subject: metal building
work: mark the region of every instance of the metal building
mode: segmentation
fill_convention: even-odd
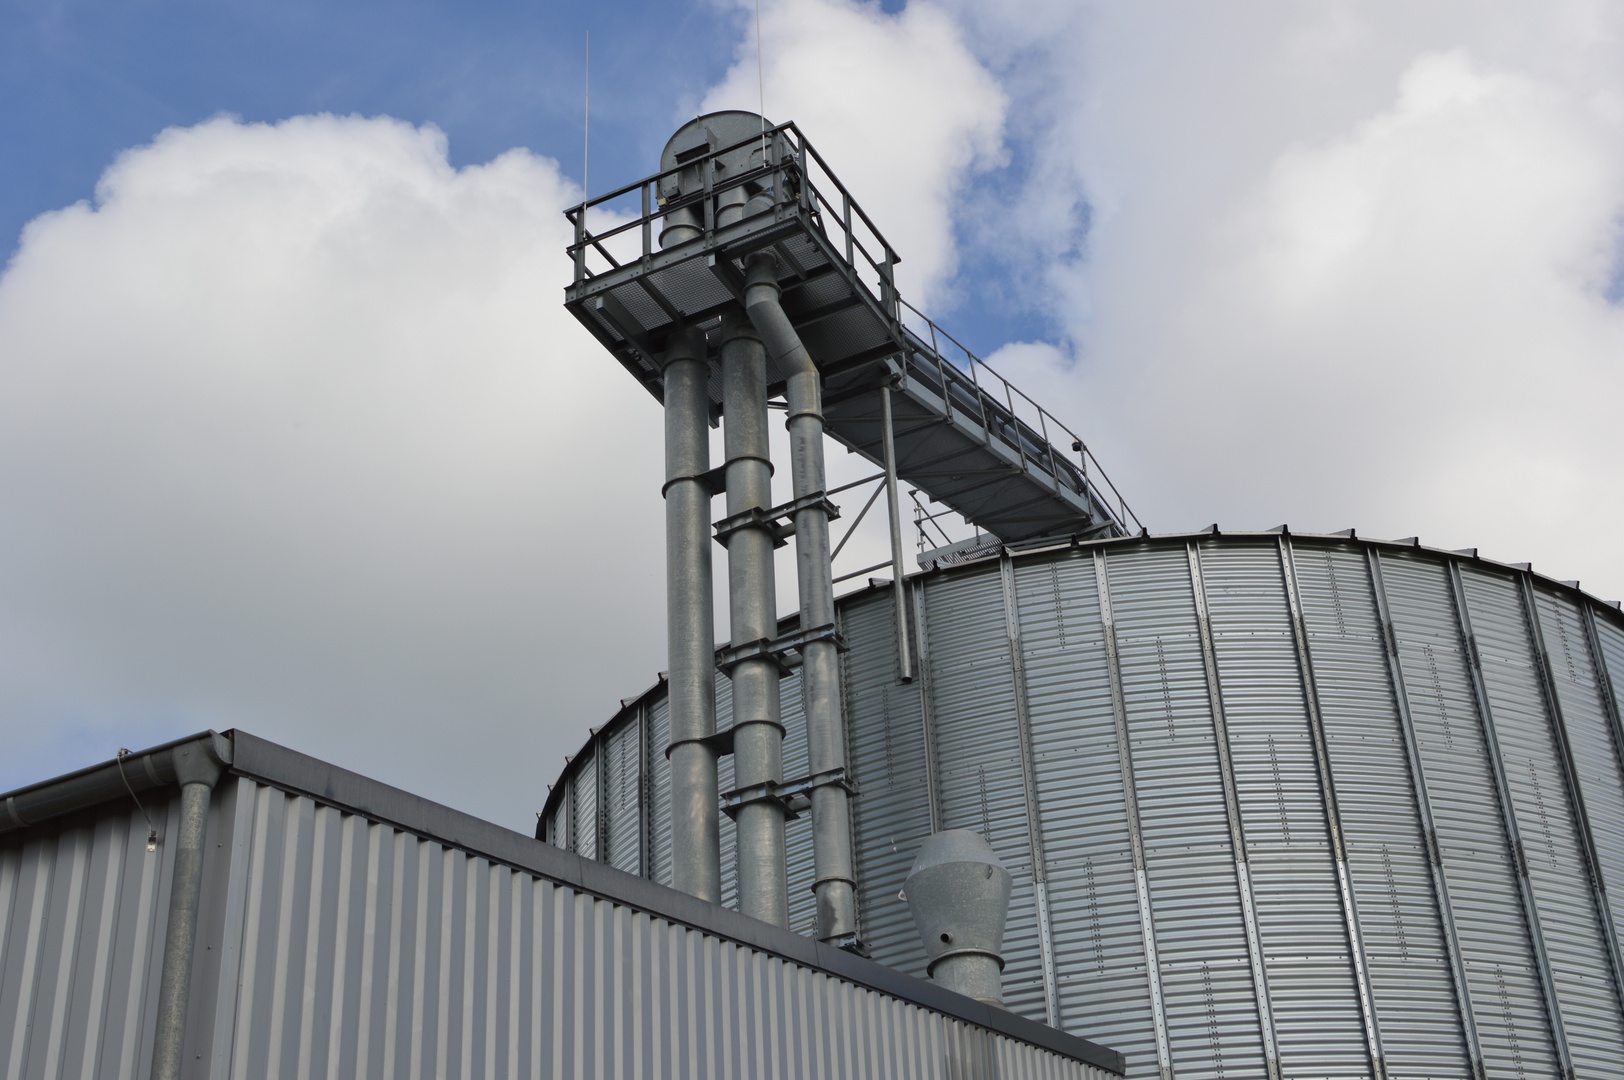
[[[659,886],[235,730],[183,740],[0,796],[0,1075],[10,1080],[173,1077],[204,1078],[682,1077],[1051,1078],[1102,1080],[1122,1069],[1118,1054],[860,958]]]
[[[893,587],[883,581],[838,602],[845,698],[862,939],[883,964],[921,975],[924,953],[897,890],[922,839],[937,828],[971,828],[986,836],[1015,876],[1003,988],[1013,1010],[1123,1050],[1131,1077],[1624,1077],[1620,901],[1606,890],[1624,880],[1624,739],[1617,686],[1624,677],[1624,616],[1565,581],[1409,542],[1281,532],[1054,542],[914,575],[904,585],[914,683],[900,683]],[[551,792],[543,825],[553,843],[659,882],[671,879],[664,681],[625,705],[574,757]],[[815,934],[807,824],[788,823],[793,928]],[[785,685],[786,772],[805,767],[793,686]],[[718,724],[729,722],[729,682],[718,676]]]

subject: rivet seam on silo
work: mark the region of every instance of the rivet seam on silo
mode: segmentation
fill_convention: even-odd
[[[1366,558],[1381,628],[1383,651],[1386,658],[1417,811],[1423,828],[1436,906],[1457,998],[1457,1016],[1461,1023],[1463,1042],[1476,1076],[1480,1080],[1485,1076],[1485,1064],[1441,854],[1433,811],[1412,714],[1378,551],[1374,548],[1366,548]]]
[[[1377,1080],[1384,1080],[1386,1069],[1358,914],[1353,894],[1343,830],[1309,644],[1291,540],[1288,534],[1281,534],[1277,542],[1288,603],[1305,707],[1307,711],[1316,767],[1318,771],[1324,814],[1331,837],[1346,932],[1372,1069]]]
[[[1026,672],[1017,599],[1014,586],[1012,561],[1007,554],[1000,558],[1000,574],[1003,596],[1007,646],[1009,650],[1022,774],[1024,800],[1038,923],[1040,952],[1044,979],[1047,1020],[1052,1027],[1061,1027],[1058,986],[1047,889],[1046,858],[1044,850],[1033,754]]]
[[[930,665],[928,632],[925,621],[924,580],[919,579],[905,586],[911,590],[914,613],[913,625],[917,640],[917,657],[916,684],[918,688],[925,755],[926,788],[930,826],[933,832],[943,829],[939,770],[934,717],[934,688]],[[902,580],[900,569],[897,574],[898,580]]]
[[[1451,560],[1447,564],[1451,593],[1466,655],[1484,741],[1502,816],[1502,824],[1508,849],[1514,864],[1525,924],[1546,1008],[1552,1044],[1563,1076],[1574,1076],[1572,1061],[1528,867],[1515,809],[1500,747],[1482,667],[1482,659],[1474,633],[1458,562]]]
[[[1267,1072],[1271,1080],[1278,1080],[1280,1075],[1279,1054],[1247,855],[1219,675],[1198,545],[1191,541],[1186,548],[1214,730],[1215,741],[1236,868],[1237,883],[1244,923],[1260,1028],[1263,1037]]]
[[[1159,1068],[1163,1078],[1171,1078],[1173,1073],[1154,923],[1150,902],[1142,833],[1140,824],[1114,620],[1112,613],[1105,552],[1097,548],[1092,555],[1107,655],[1107,666],[1134,870],[1136,891],[1155,1030]]]

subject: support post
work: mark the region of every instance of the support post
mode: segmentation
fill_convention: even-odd
[[[912,662],[910,652],[906,600],[904,592],[904,566],[894,442],[893,417],[890,386],[883,386],[881,390],[885,479],[894,585],[893,591],[898,658],[898,677],[900,682],[909,683],[913,681]]]
[[[773,657],[758,654],[732,665],[734,783],[738,792],[754,792],[732,810],[737,829],[738,909],[745,914],[784,928],[788,926],[787,873],[785,855],[785,808],[776,791],[782,779],[782,726],[779,669]],[[736,310],[723,315],[722,363],[728,518],[772,507],[767,398],[766,353],[758,334],[745,314]],[[754,526],[734,529],[727,535],[731,639],[734,648],[776,638],[775,532],[764,517]]]
[[[671,815],[673,888],[715,903],[721,901],[717,752],[706,740],[715,733],[714,629],[710,524],[711,491],[703,476],[709,469],[708,372],[702,336],[695,330],[677,335],[667,346],[664,371],[667,478],[664,492],[666,511],[668,640]]]

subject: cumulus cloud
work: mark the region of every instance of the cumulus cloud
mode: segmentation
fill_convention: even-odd
[[[1041,309],[1064,329],[1057,349],[1012,351],[1003,358],[1063,414],[1081,421],[1154,530],[1193,526],[1343,528],[1481,549],[1616,596],[1624,592],[1613,536],[1624,523],[1624,495],[1616,478],[1624,314],[1617,303],[1620,223],[1624,218],[1624,40],[1616,7],[1576,1],[1538,9],[1506,4],[1350,5],[1064,5],[956,6],[980,54],[1012,92],[1010,137],[1025,173],[1007,208],[1010,271],[1031,281]]]
[[[551,161],[520,150],[460,171],[449,166],[442,133],[391,120],[313,115],[266,126],[224,118],[162,134],[109,167],[94,199],[34,220],[0,283],[0,650],[0,721],[10,753],[0,756],[0,789],[188,730],[240,726],[521,829],[585,726],[663,667],[659,412],[560,306],[569,234],[559,209],[578,198]]]

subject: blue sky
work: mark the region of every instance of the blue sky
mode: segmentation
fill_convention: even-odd
[[[203,727],[238,726],[520,828],[562,756],[664,665],[658,410],[562,311],[564,207],[580,197],[583,48],[592,30],[592,187],[599,191],[648,173],[672,128],[699,110],[757,103],[754,2],[652,4],[3,3],[0,14],[0,500],[0,700],[0,790]],[[1620,597],[1624,370],[1624,9],[1599,0],[1238,3],[919,0],[761,0],[766,113],[800,123],[902,254],[904,291],[1087,438],[1153,532],[1205,527],[1341,530],[1467,547]],[[885,557],[883,522],[850,545],[853,568]],[[833,479],[856,478],[859,463],[831,447]]]

